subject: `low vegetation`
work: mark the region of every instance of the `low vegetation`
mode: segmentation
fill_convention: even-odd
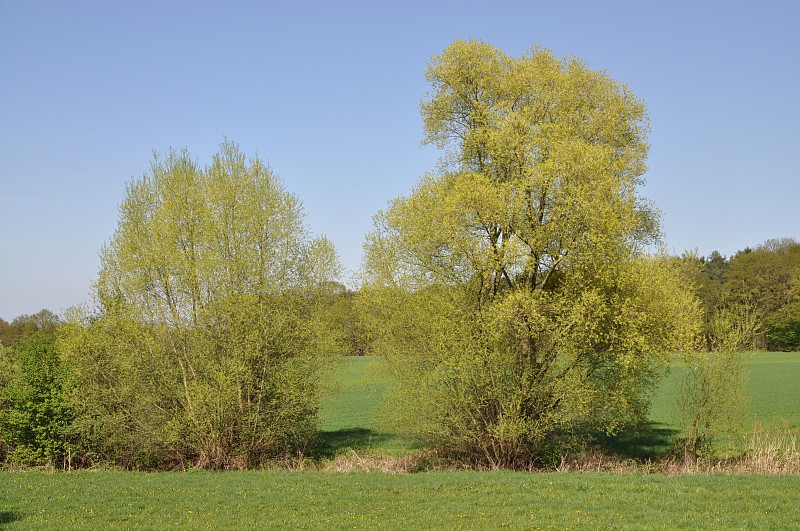
[[[685,455],[681,429],[685,416],[679,396],[688,368],[681,357],[674,358],[668,373],[651,395],[652,408],[648,421],[638,428],[610,438],[599,433],[588,450],[560,455],[551,469],[563,471],[642,473],[660,472],[670,475],[685,473],[742,472],[787,474],[800,472],[800,453],[796,442],[800,431],[800,397],[792,383],[800,380],[800,356],[793,353],[749,353],[741,356],[745,367],[742,392],[757,398],[740,412],[742,416],[701,455]],[[408,472],[433,469],[456,470],[469,468],[469,464],[440,458],[427,446],[406,436],[391,414],[396,382],[386,368],[384,359],[372,357],[351,357],[346,359],[329,375],[332,380],[323,396],[321,410],[323,430],[321,435],[328,457],[333,456],[334,463],[325,458],[320,462],[306,461],[306,468]]]
[[[66,474],[38,471],[8,471],[0,473],[0,526],[7,528],[116,528],[137,526],[153,528],[227,528],[278,527],[313,529],[365,528],[378,529],[414,528],[449,529],[494,527],[527,528],[602,527],[646,529],[689,527],[696,529],[739,528],[794,528],[800,524],[796,492],[800,487],[800,454],[796,443],[800,422],[800,397],[789,384],[800,378],[800,358],[796,354],[760,353],[747,355],[750,391],[763,399],[748,418],[763,420],[763,428],[737,435],[744,446],[734,459],[685,461],[669,453],[678,430],[676,397],[686,366],[678,359],[654,393],[650,435],[607,442],[601,449],[564,457],[550,473],[463,471],[400,434],[386,407],[392,400],[393,381],[379,357],[347,357],[327,373],[320,406],[320,443],[318,453],[264,471],[199,472],[146,474],[122,471],[80,471]]]

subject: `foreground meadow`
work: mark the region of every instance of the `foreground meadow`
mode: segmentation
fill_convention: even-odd
[[[0,485],[0,523],[10,529],[51,528],[91,529],[133,527],[156,528],[390,529],[587,528],[644,529],[677,528],[708,529],[731,528],[783,529],[800,527],[800,476],[745,476],[733,475],[685,476],[495,472],[434,472],[411,474],[303,472],[282,470],[265,472],[234,472],[144,473],[112,472],[42,473],[22,472],[4,473]]]

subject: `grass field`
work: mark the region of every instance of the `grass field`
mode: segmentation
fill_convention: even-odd
[[[800,353],[766,352],[744,354],[749,375],[750,413],[747,424],[749,430],[756,421],[765,429],[781,428],[786,425],[796,431],[800,430],[800,362]],[[675,428],[675,410],[679,383],[684,374],[685,369],[682,363],[675,361],[670,371],[652,397],[651,419],[663,426]]]
[[[368,357],[346,357],[330,374],[331,386],[323,398],[320,411],[323,441],[327,444],[328,452],[334,454],[350,447],[360,452],[372,450],[393,455],[418,447],[419,443],[405,440],[392,429],[391,419],[385,413],[384,401],[389,399],[386,393],[391,385],[391,378],[382,370],[380,358]],[[762,353],[745,353],[750,393],[749,416],[745,420],[741,435],[743,440],[749,436],[756,422],[764,429],[789,427],[797,434],[800,430],[800,353]],[[685,366],[679,361],[675,361],[664,379],[651,397],[650,433],[633,437],[624,435],[617,441],[611,441],[612,448],[630,457],[657,457],[672,449],[672,440],[677,431],[676,406],[680,381],[684,377]]]
[[[268,472],[198,472],[176,473],[86,472],[67,473],[7,472],[0,475],[0,526],[24,529],[101,529],[105,528],[254,529],[496,529],[577,528],[652,529],[672,528],[715,529],[726,528],[787,529],[800,527],[800,476],[683,476],[491,472],[437,472],[405,474],[272,471]]]
[[[402,454],[417,447],[417,442],[401,438],[393,428],[392,419],[387,413],[388,390],[391,385],[391,379],[383,369],[380,357],[346,357],[332,369],[320,406],[321,436],[324,446],[325,453],[335,455],[349,448],[359,451],[368,450],[378,450],[390,455]]]
[[[736,475],[680,475],[489,472],[428,472],[416,474],[274,470],[243,472],[134,473],[109,471],[61,473],[33,472],[0,472],[0,528],[25,529],[171,528],[202,529],[266,528],[271,529],[490,529],[599,528],[632,529],[690,528],[695,529],[743,528],[764,529],[800,528],[800,476]],[[379,358],[347,358],[329,374],[331,382],[321,404],[321,437],[326,458],[349,453],[400,455],[419,445],[395,434],[383,405],[392,381],[381,371]],[[751,411],[765,427],[781,427],[785,421],[796,429],[800,423],[799,354],[748,354],[752,402]],[[674,403],[682,367],[677,363],[653,396],[654,439],[667,440],[674,429]]]

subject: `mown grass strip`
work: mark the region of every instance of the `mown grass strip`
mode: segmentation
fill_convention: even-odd
[[[226,528],[313,529],[368,529],[597,528],[636,529],[688,528],[697,529],[741,528],[784,529],[800,527],[800,476],[744,476],[732,475],[686,476],[487,472],[446,472],[403,475],[283,471],[213,473],[209,472],[169,473],[85,472],[72,473],[0,472],[0,524],[10,529],[53,528],[88,529],[132,527],[198,529]]]

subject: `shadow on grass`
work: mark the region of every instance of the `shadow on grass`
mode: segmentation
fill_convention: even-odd
[[[10,511],[0,511],[0,525],[7,524],[17,521],[21,520],[22,516],[17,513]]]
[[[382,445],[394,437],[390,434],[377,432],[373,430],[365,428],[348,428],[331,431],[323,431],[319,432],[317,448],[315,450],[316,457],[332,458],[348,448],[351,448],[355,450],[368,448]]]
[[[597,443],[600,448],[612,454],[625,458],[640,460],[655,460],[669,454],[674,448],[674,443],[678,430],[666,427],[663,423],[647,422],[635,430],[631,430],[620,433],[612,437],[601,435],[597,437]]]

